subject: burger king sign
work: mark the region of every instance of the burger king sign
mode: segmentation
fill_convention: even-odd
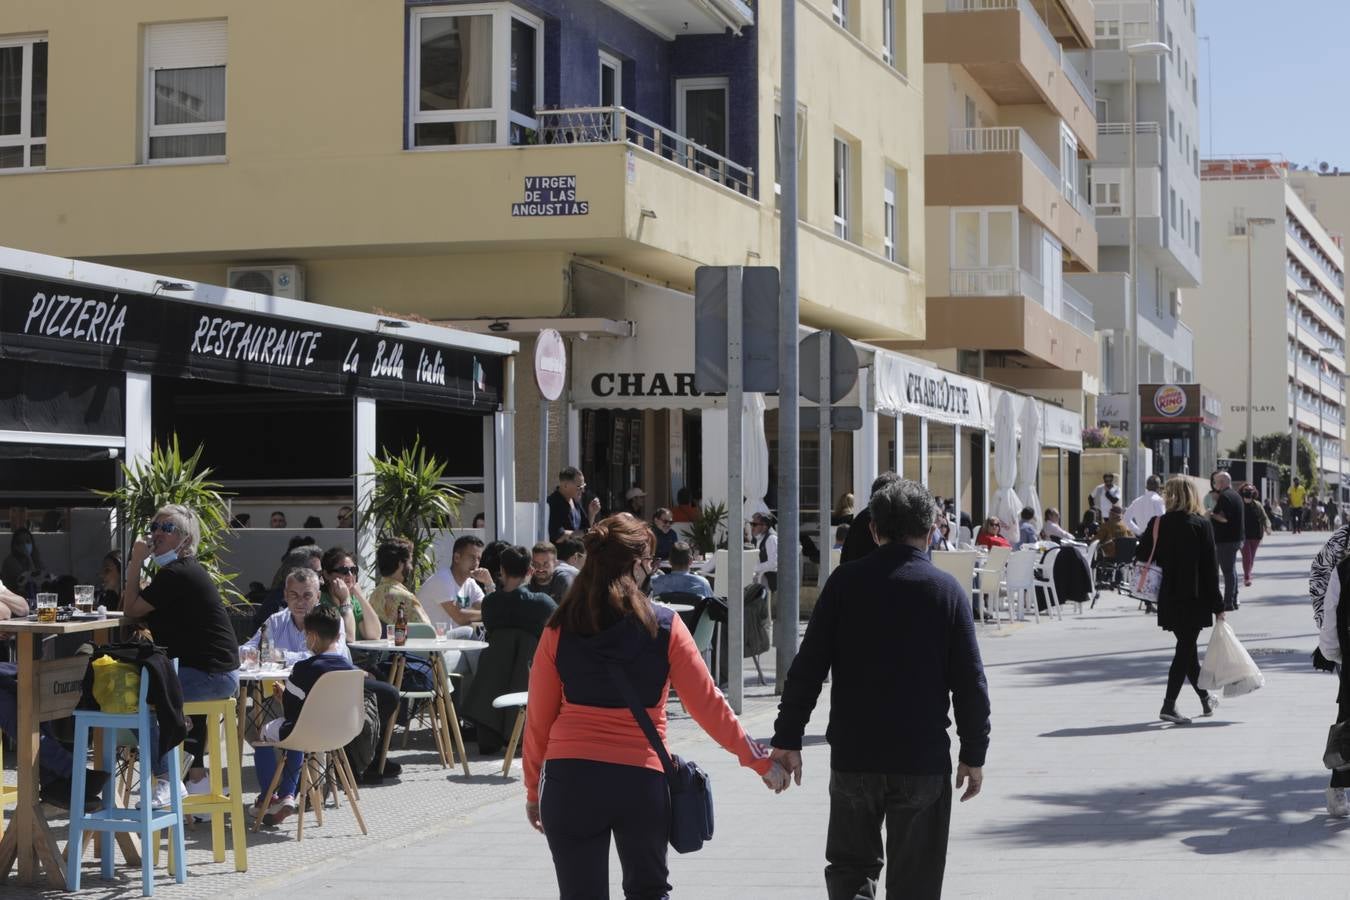
[[[1187,397],[1185,391],[1177,385],[1167,384],[1159,387],[1154,395],[1154,406],[1158,413],[1169,418],[1178,416],[1185,411],[1187,404]]]

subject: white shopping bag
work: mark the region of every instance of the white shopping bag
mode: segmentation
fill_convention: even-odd
[[[1227,622],[1222,620],[1215,623],[1198,679],[1199,688],[1206,690],[1223,690],[1225,697],[1233,697],[1252,692],[1264,685],[1264,677]]]

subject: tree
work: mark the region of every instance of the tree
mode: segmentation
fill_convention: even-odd
[[[1291,484],[1288,461],[1290,453],[1290,437],[1288,433],[1273,433],[1254,437],[1255,452],[1254,459],[1271,461],[1278,464],[1281,491],[1287,490]],[[1306,438],[1300,436],[1298,444],[1298,475],[1305,486],[1316,485],[1316,452]],[[1243,460],[1247,458],[1245,437],[1229,455],[1232,460]]]

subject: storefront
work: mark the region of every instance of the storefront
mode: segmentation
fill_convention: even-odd
[[[1164,476],[1178,474],[1206,477],[1217,467],[1218,439],[1222,409],[1219,398],[1199,384],[1140,384],[1139,392],[1141,441],[1150,452],[1153,472]],[[1123,394],[1100,398],[1099,416],[1117,432],[1129,433]]]
[[[354,506],[369,484],[370,458],[386,448],[395,452],[418,438],[471,484],[481,485],[475,502],[486,515],[488,532],[512,537],[514,524],[512,341],[297,301],[160,278],[155,275],[0,248],[0,452],[7,459],[0,487],[0,514],[8,513],[6,526],[37,524],[39,547],[65,530],[62,510],[102,506],[93,491],[114,488],[123,461],[147,458],[152,445],[178,436],[187,452],[203,445],[202,463],[243,503],[250,498],[272,505],[281,491],[295,501],[340,498]],[[84,555],[67,548],[68,570],[87,578]],[[357,523],[347,527],[345,543],[361,542]],[[293,521],[284,534],[306,531],[301,521]]]

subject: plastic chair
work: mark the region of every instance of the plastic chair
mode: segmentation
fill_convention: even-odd
[[[518,711],[506,749],[504,759],[502,774],[508,777],[515,752],[519,744],[526,718],[526,708],[528,697],[528,692],[516,692],[503,695],[494,699],[492,704],[495,709],[502,709],[517,707]]]
[[[954,576],[967,595],[971,597],[974,603],[975,570],[978,553],[972,550],[959,550],[955,551],[936,551],[931,554],[932,563],[940,570]]]
[[[1007,561],[1011,553],[1011,548],[992,548],[989,556],[984,565],[975,570],[975,592],[980,601],[980,606],[984,615],[992,615],[995,621],[996,627],[1001,629],[1001,610],[999,604]],[[1010,625],[1013,620],[1013,609],[1010,598],[1007,607]]]
[[[241,757],[236,697],[222,700],[188,702],[184,704],[184,716],[205,715],[207,728],[209,793],[184,796],[183,814],[213,813],[211,820],[213,858],[216,863],[225,862],[226,846],[223,813],[230,813],[232,830],[231,839],[236,872],[247,871],[247,843],[243,799],[244,789],[241,772]],[[223,768],[228,770],[230,794],[225,793]]]
[[[1056,558],[1061,549],[1057,547],[1045,552],[1035,569],[1035,586],[1046,592],[1048,611],[1054,611],[1058,620],[1062,621],[1062,607],[1053,578],[1054,567]],[[1081,614],[1081,603],[1078,610]]]
[[[358,669],[349,671],[336,671],[323,674],[308,693],[293,729],[285,739],[277,742],[255,742],[256,752],[269,747],[282,756],[286,750],[304,753],[298,795],[297,840],[303,840],[303,826],[307,802],[314,788],[312,770],[316,768],[322,774],[332,768],[342,786],[363,834],[368,834],[358,803],[354,777],[343,748],[359,734],[364,723],[364,671]],[[280,760],[274,777],[261,796],[270,797],[275,794],[285,767]],[[267,808],[263,803],[256,812],[254,831],[260,827]],[[322,824],[322,801],[314,809],[318,823]]]
[[[1022,550],[1011,554],[1006,565],[1006,586],[1010,608],[1015,601],[1023,615],[1029,603],[1037,623],[1039,623],[1039,606],[1035,594],[1035,588],[1042,584],[1037,577],[1037,567],[1039,560],[1039,552],[1032,550]]]
[[[152,809],[154,777],[142,777],[140,788],[141,799],[139,810],[114,807],[115,790],[110,787],[104,789],[102,809],[86,813],[79,802],[72,804],[67,849],[67,883],[71,892],[80,890],[82,845],[86,831],[103,832],[101,875],[106,880],[112,879],[114,862],[112,835],[117,832],[137,833],[143,849],[154,846],[155,832],[170,828],[170,865],[179,884],[186,881],[186,870],[182,786],[179,753],[169,753],[170,808],[166,811]],[[91,728],[131,730],[134,734],[141,760],[152,760],[150,709],[146,699],[150,678],[149,670],[142,668],[137,713],[106,713],[95,710],[76,710],[72,781],[72,797],[84,798]],[[142,851],[143,896],[152,896],[154,885],[153,854]],[[116,740],[104,740],[102,770],[113,772]]]

